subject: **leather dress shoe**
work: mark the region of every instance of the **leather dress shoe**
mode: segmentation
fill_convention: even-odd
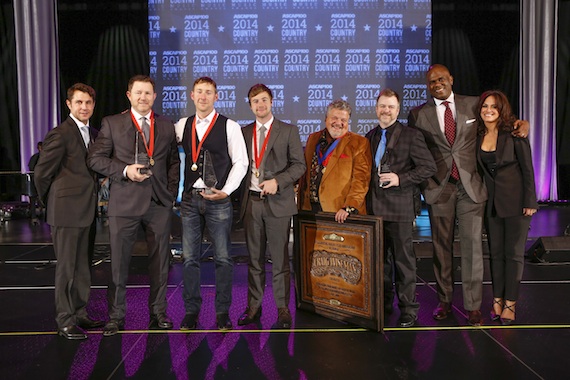
[[[482,315],[480,311],[481,310],[474,310],[472,311],[468,311],[468,323],[473,326],[481,326],[482,324]]]
[[[150,319],[151,325],[156,325],[158,328],[163,329],[172,329],[173,325],[173,324],[170,318],[164,313],[159,313],[155,315],[154,314],[150,316]]]
[[[406,328],[414,326],[417,319],[417,315],[409,314],[406,313],[401,315],[398,321],[398,323],[399,327]]]
[[[443,320],[447,318],[449,313],[451,312],[451,304],[446,302],[439,302],[438,306],[434,309],[433,314],[433,318],[436,320]]]
[[[216,315],[216,320],[217,328],[220,330],[231,330],[233,327],[232,323],[229,317],[228,313],[221,313]]]
[[[291,327],[292,322],[292,318],[289,309],[286,307],[282,308],[278,308],[278,314],[277,327],[286,329]]]
[[[87,339],[87,335],[84,330],[79,327],[75,325],[72,325],[61,328],[58,329],[58,335],[59,335],[69,340],[82,340]]]
[[[180,326],[180,330],[192,330],[197,328],[197,324],[198,316],[197,314],[189,313],[187,313],[183,319]]]
[[[103,327],[105,324],[105,322],[101,320],[94,320],[89,317],[90,316],[87,316],[83,317],[78,317],[77,320],[77,325],[82,328],[85,329],[90,329]]]
[[[250,307],[248,306],[244,312],[239,318],[238,321],[238,325],[241,326],[247,325],[256,322],[258,322],[261,316],[262,312],[261,308]]]
[[[103,336],[107,337],[110,336],[116,335],[119,331],[119,330],[123,329],[124,325],[124,321],[122,320],[111,319],[104,327],[103,330]]]

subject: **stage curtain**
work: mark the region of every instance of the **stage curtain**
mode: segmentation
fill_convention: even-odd
[[[18,89],[21,172],[27,172],[27,163],[30,157],[36,150],[36,143],[42,140],[46,133],[60,122],[59,103],[59,71],[57,33],[57,0],[19,0],[14,2],[14,13],[17,67]]]
[[[521,41],[522,47],[520,51],[520,102],[521,118],[530,121],[531,131],[529,137],[532,149],[537,194],[538,200],[558,200],[557,183],[556,126],[555,100],[556,88],[556,68],[557,28],[558,20],[557,16],[558,0],[545,0],[538,2],[534,0],[521,0]]]

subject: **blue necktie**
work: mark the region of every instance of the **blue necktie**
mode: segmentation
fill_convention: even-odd
[[[375,159],[376,166],[379,167],[381,159],[385,152],[386,146],[386,129],[382,129],[382,134],[378,148],[376,152]]]

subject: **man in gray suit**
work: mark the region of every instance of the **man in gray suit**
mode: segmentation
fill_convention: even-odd
[[[272,113],[272,91],[263,84],[256,84],[247,92],[250,106],[257,120],[242,129],[249,158],[249,168],[243,184],[241,212],[241,216],[244,222],[246,241],[249,254],[248,271],[248,307],[238,321],[238,325],[245,325],[259,321],[265,285],[265,256],[266,246],[270,247],[272,262],[272,282],[274,299],[278,310],[277,328],[290,328],[292,320],[288,306],[290,299],[290,268],[288,248],[291,216],[297,213],[294,190],[295,183],[304,173],[306,168],[303,151],[297,127],[275,119]]]
[[[477,128],[476,120],[478,97],[458,95],[452,92],[453,79],[447,67],[440,64],[433,64],[426,74],[427,85],[432,97],[425,103],[410,111],[407,124],[422,131],[429,149],[437,165],[437,173],[422,184],[422,192],[427,203],[432,234],[434,269],[437,285],[439,303],[433,313],[434,320],[443,320],[450,314],[453,291],[453,250],[455,223],[457,217],[461,250],[461,271],[464,307],[468,314],[468,323],[477,326],[483,324],[480,309],[482,298],[483,264],[482,243],[482,230],[484,209],[487,193],[477,169],[475,149]],[[528,123],[522,123],[516,132],[525,137],[528,132]]]
[[[145,230],[147,239],[150,285],[149,306],[151,326],[166,329],[172,328],[172,322],[166,313],[167,304],[166,297],[170,259],[170,232],[173,203],[178,190],[180,160],[172,121],[153,112],[152,106],[157,96],[153,79],[144,75],[136,75],[129,80],[127,95],[132,107],[126,112],[106,117],[102,121],[102,127],[96,142],[90,149],[88,164],[92,169],[111,179],[108,213],[110,237],[112,279],[107,292],[110,319],[104,328],[103,336],[113,336],[123,329],[126,310],[126,285],[132,251],[140,225]]]
[[[419,307],[416,297],[416,258],[412,242],[413,222],[416,216],[414,205],[414,195],[419,184],[436,173],[436,165],[428,149],[423,136],[418,130],[404,126],[396,120],[400,111],[399,95],[390,89],[383,89],[377,97],[376,111],[380,124],[365,135],[370,141],[374,165],[371,177],[370,189],[367,195],[367,214],[383,216],[383,223],[385,248],[384,267],[384,289],[385,309],[388,313],[392,310],[393,294],[392,278],[394,273],[399,308],[401,312],[398,322],[399,327],[410,327],[415,324]]]
[[[95,90],[87,85],[78,82],[68,89],[66,103],[70,111],[69,117],[46,135],[38,161],[34,168],[34,179],[38,197],[42,203],[47,203],[47,221],[51,228],[52,240],[57,261],[55,275],[55,305],[58,334],[70,340],[79,340],[88,338],[83,329],[102,327],[105,322],[92,320],[87,314],[86,306],[89,298],[91,282],[90,265],[90,249],[95,241],[89,238],[94,224],[97,196],[96,176],[86,166],[87,148],[94,134],[89,124],[89,120],[93,113],[95,104]]]

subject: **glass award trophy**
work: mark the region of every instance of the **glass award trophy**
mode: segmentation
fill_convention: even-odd
[[[217,185],[218,181],[214,168],[214,165],[210,154],[208,150],[205,150],[204,153],[203,167],[202,178],[204,182],[207,187],[206,194],[212,194],[211,188],[215,187]]]
[[[135,143],[135,152],[134,163],[137,164],[141,164],[146,166],[144,168],[140,168],[139,171],[141,174],[145,174],[152,175],[152,172],[150,168],[150,160],[148,154],[145,152],[140,153],[139,150],[139,136],[140,134],[137,130],[136,134]]]

